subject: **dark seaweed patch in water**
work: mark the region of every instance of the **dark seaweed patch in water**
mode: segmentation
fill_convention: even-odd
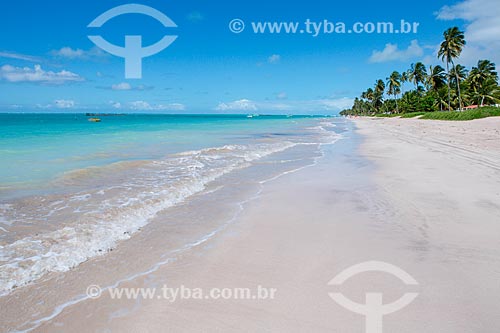
[[[293,133],[270,133],[262,134],[259,136],[264,137],[274,137],[278,136],[280,137],[284,136],[289,137],[295,137],[299,136],[310,135],[310,133],[305,133],[295,132]]]

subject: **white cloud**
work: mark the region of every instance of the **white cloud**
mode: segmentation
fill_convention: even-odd
[[[215,109],[219,111],[228,111],[232,110],[245,111],[256,111],[257,107],[255,103],[247,99],[240,99],[242,100],[237,100],[232,102],[224,103],[223,102],[219,103],[217,107]]]
[[[120,109],[122,108],[122,104],[119,102],[115,102],[111,101],[110,103],[112,107],[116,109]]]
[[[131,90],[132,88],[132,87],[129,83],[123,82],[122,83],[114,84],[111,87],[112,90]]]
[[[281,92],[277,94],[276,97],[278,99],[287,99],[287,94],[285,92]]]
[[[23,105],[17,104],[10,104],[6,105],[3,105],[1,106],[9,109],[14,109],[14,110],[18,109],[22,109],[23,107]]]
[[[85,52],[81,49],[73,49],[69,47],[64,47],[58,50],[52,50],[51,53],[52,55],[57,56],[64,57],[72,59],[73,58],[79,58],[83,56]]]
[[[53,106],[57,108],[64,109],[72,108],[75,106],[75,102],[72,100],[68,100],[60,99],[54,101]]]
[[[111,87],[99,87],[97,88],[106,89],[111,89],[117,91],[125,91],[132,90],[141,91],[154,89],[154,87],[153,86],[149,86],[141,85],[133,86],[130,84],[126,82],[122,82],[120,83],[111,85]]]
[[[268,63],[272,64],[276,64],[280,62],[281,58],[281,56],[277,54],[274,54],[268,57]]]
[[[143,101],[134,101],[129,103],[128,104],[128,108],[132,110],[149,111],[181,111],[185,110],[185,105],[179,103],[161,104],[150,104],[149,102]]]
[[[69,109],[74,108],[75,104],[76,104],[74,100],[60,99],[56,99],[58,100],[54,100],[52,103],[46,104],[38,104],[34,105],[38,108],[43,109],[50,109],[54,108],[63,109]]]
[[[412,40],[410,44],[407,49],[399,49],[397,44],[393,44],[389,43],[385,45],[385,47],[382,51],[374,50],[369,60],[370,62],[375,63],[379,63],[393,61],[406,61],[410,60],[414,58],[423,56],[424,52],[423,48],[419,44],[417,40]]]
[[[109,101],[108,103],[111,107],[115,109],[137,111],[182,111],[186,109],[185,105],[179,103],[161,104],[152,104],[146,101],[140,100],[138,101],[134,101],[126,103],[122,103],[117,101]]]
[[[70,47],[62,47],[61,49],[55,50],[50,51],[50,54],[56,57],[64,58],[69,59],[79,59],[86,60],[91,58],[102,57],[108,55],[100,49],[96,47],[94,47],[88,50],[78,49],[80,48],[74,49]]]
[[[0,69],[0,78],[9,82],[30,82],[34,83],[57,84],[63,84],[69,82],[77,82],[85,80],[79,75],[66,70],[62,70],[58,72],[48,71],[43,70],[40,65],[36,65],[32,68],[28,67],[16,67],[9,65],[3,65]]]
[[[0,52],[0,58],[6,58],[19,60],[23,60],[33,62],[41,62],[41,59],[37,57],[28,55],[21,54],[13,52]]]
[[[445,6],[441,8],[437,14],[437,18],[443,20],[466,20],[465,31],[465,38],[467,42],[459,61],[468,65],[476,64],[479,59],[489,59],[498,64],[500,61],[500,40],[498,36],[500,36],[500,7],[497,0],[465,0],[451,6]]]
[[[221,111],[241,111],[248,112],[261,111],[264,113],[270,113],[297,112],[309,114],[313,114],[319,112],[334,112],[351,107],[354,101],[352,98],[343,97],[341,98],[329,98],[310,100],[300,100],[281,102],[279,103],[267,101],[255,101],[244,99],[228,102],[219,103],[214,110]]]
[[[150,110],[155,108],[152,105],[145,101],[133,101],[135,102],[130,102],[130,105],[132,109],[141,110]]]
[[[354,101],[352,98],[342,97],[344,98],[332,99],[324,99],[316,101],[321,106],[323,110],[332,111],[342,110],[348,108],[352,107]]]

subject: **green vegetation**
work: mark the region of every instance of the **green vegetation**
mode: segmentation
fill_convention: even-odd
[[[452,120],[463,121],[483,118],[495,116],[500,116],[500,108],[494,107],[484,107],[472,110],[468,110],[461,112],[451,112],[447,111],[439,112],[430,112],[425,114],[422,119],[447,120]]]
[[[428,112],[413,112],[411,113],[401,114],[401,118],[412,118],[420,116],[423,116],[428,114]]]
[[[411,112],[409,113],[399,113],[401,114],[395,113],[376,114],[373,116],[377,117],[390,118],[394,117],[409,118],[413,118],[418,116],[422,116],[428,114],[428,112]]]
[[[500,108],[490,107],[483,107],[500,103],[500,89],[495,64],[488,60],[479,60],[477,64],[469,70],[465,67],[456,63],[466,43],[463,32],[455,27],[446,30],[443,34],[443,40],[437,55],[446,65],[446,71],[441,65],[427,67],[421,61],[411,65],[409,69],[403,72],[393,71],[386,80],[378,79],[373,86],[362,93],[360,97],[356,98],[351,109],[343,110],[340,115],[351,115],[389,117],[400,116],[406,118],[420,116],[424,119],[437,119],[466,120],[498,115]],[[405,83],[410,83],[414,85],[414,89],[404,92]]]
[[[384,113],[386,114],[376,114],[373,116],[378,117],[388,118],[401,116],[400,114],[392,113],[393,114],[389,113]]]

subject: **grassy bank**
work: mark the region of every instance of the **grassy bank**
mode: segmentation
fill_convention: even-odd
[[[379,117],[383,117],[390,118],[394,117],[409,118],[413,118],[419,116],[425,115],[428,113],[426,112],[411,112],[411,113],[393,114],[378,114],[374,116]]]
[[[402,113],[401,118],[413,118],[418,116],[422,116],[427,114],[427,112],[412,112],[410,113],[403,114]]]
[[[388,118],[397,117],[402,115],[400,114],[376,114],[375,117]]]
[[[383,117],[390,118],[394,117],[409,118],[413,118],[419,116],[423,119],[439,120],[464,121],[484,118],[496,116],[500,116],[500,108],[496,107],[483,107],[478,109],[463,111],[462,112],[456,111],[422,112],[416,112],[397,114],[377,114],[376,117]]]
[[[483,118],[496,116],[500,116],[500,108],[494,107],[484,107],[476,109],[459,112],[457,111],[448,112],[450,111],[436,112],[431,112],[427,113],[420,118],[422,119],[447,120],[464,121]]]

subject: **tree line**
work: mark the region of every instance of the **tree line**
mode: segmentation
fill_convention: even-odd
[[[378,78],[373,87],[369,88],[356,98],[351,109],[343,110],[340,115],[371,115],[383,113],[403,113],[462,110],[466,107],[492,105],[499,103],[500,99],[500,89],[498,83],[498,77],[495,64],[488,60],[481,60],[469,70],[464,66],[456,63],[466,43],[463,31],[456,27],[445,30],[438,54],[438,58],[446,64],[446,69],[439,65],[426,67],[422,62],[413,63],[408,70],[403,72],[394,71],[384,80]],[[415,88],[404,92],[404,86],[406,82],[413,84]]]

